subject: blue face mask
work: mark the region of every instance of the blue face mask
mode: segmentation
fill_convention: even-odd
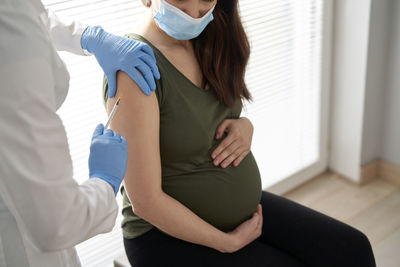
[[[215,7],[215,4],[202,18],[194,18],[190,16],[178,8],[168,3],[164,0],[160,0],[160,8],[154,16],[154,18],[161,29],[170,36],[178,40],[187,40],[195,38],[205,29],[209,22],[213,20],[213,15],[212,13]]]

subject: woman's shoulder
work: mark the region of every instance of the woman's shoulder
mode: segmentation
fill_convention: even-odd
[[[128,38],[143,42],[147,44],[153,48],[153,44],[148,40],[147,39],[144,35],[144,34],[139,33],[135,32],[128,32],[130,33],[126,33],[124,36]]]
[[[131,32],[124,35],[124,37],[125,37],[139,41],[144,43],[148,45],[152,50],[154,54],[156,61],[157,66],[159,71],[161,75],[161,77],[159,80],[155,79],[156,85],[156,94],[160,105],[161,105],[165,96],[164,95],[164,89],[162,83],[162,79],[165,73],[165,64],[161,63],[164,61],[163,56],[159,50],[144,36],[141,34],[135,32]],[[108,83],[107,78],[104,74],[103,81],[103,103],[105,107],[108,99]]]
[[[124,35],[125,37],[139,41],[144,43],[148,45],[152,49],[154,56],[156,60],[156,64],[160,73],[160,80],[155,79],[156,84],[156,88],[155,92],[160,106],[160,109],[165,98],[165,86],[163,81],[165,80],[165,76],[169,74],[169,66],[164,55],[162,53],[156,46],[152,38],[148,36],[145,32],[140,32],[134,31],[136,32],[131,32]]]
[[[155,56],[157,60],[163,60],[164,57],[161,51],[157,48],[157,44],[154,43],[151,38],[144,33],[138,32],[131,32],[126,34],[125,33],[125,37],[139,41],[146,44],[152,49]]]

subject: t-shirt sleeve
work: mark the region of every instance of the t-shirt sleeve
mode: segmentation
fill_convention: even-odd
[[[106,109],[106,105],[108,97],[108,89],[109,91],[107,79],[105,73],[103,76],[103,104]]]
[[[162,81],[163,81],[161,77],[159,80],[155,80],[156,84],[156,89],[155,91],[157,99],[159,104],[160,110],[163,105],[165,97],[165,90]],[[162,74],[162,72],[160,68],[159,69],[160,73],[160,77]]]
[[[164,101],[165,94],[164,93],[164,89],[162,85],[162,81],[161,77],[158,81],[157,79],[155,80],[156,86],[156,91],[155,89],[156,96],[159,104],[160,110]],[[106,75],[104,75],[103,78],[103,104],[106,109],[106,105],[108,98],[108,91],[109,89]],[[159,67],[160,75],[162,75],[161,72],[160,68]]]
[[[160,111],[165,98],[165,94],[163,84],[163,69],[161,64],[158,64],[161,62],[160,58],[158,54],[151,45],[150,45],[155,55],[157,66],[159,70],[161,78],[159,80],[155,79],[156,87],[155,93],[159,104],[160,109]],[[104,75],[103,78],[103,103],[106,109],[106,104],[108,97],[108,91],[109,89],[106,75]],[[149,44],[143,40],[138,39],[128,34],[124,36],[139,41]]]

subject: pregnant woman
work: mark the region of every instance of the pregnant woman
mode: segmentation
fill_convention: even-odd
[[[118,73],[116,98],[107,99],[107,83],[104,94],[108,113],[119,96],[124,96],[111,127],[126,137],[128,145],[128,164],[122,192],[124,220],[122,224],[125,249],[132,266],[253,266],[374,267],[375,263],[370,243],[364,234],[348,225],[284,198],[261,190],[261,179],[255,159],[243,144],[246,135],[236,134],[234,139],[228,129],[220,138],[216,138],[217,127],[228,120],[233,126],[246,119],[240,118],[242,101],[251,99],[244,81],[245,68],[249,57],[249,44],[239,16],[237,0],[154,0],[142,2],[149,8],[148,20],[127,37],[148,43],[154,51],[161,77],[156,83],[156,91],[149,96],[145,96],[134,81],[122,71]],[[139,77],[151,81],[150,77]],[[221,154],[221,146],[226,148]],[[143,56],[142,61],[150,60]]]

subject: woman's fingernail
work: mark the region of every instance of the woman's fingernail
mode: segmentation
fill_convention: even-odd
[[[212,154],[212,158],[215,159],[215,154]]]

